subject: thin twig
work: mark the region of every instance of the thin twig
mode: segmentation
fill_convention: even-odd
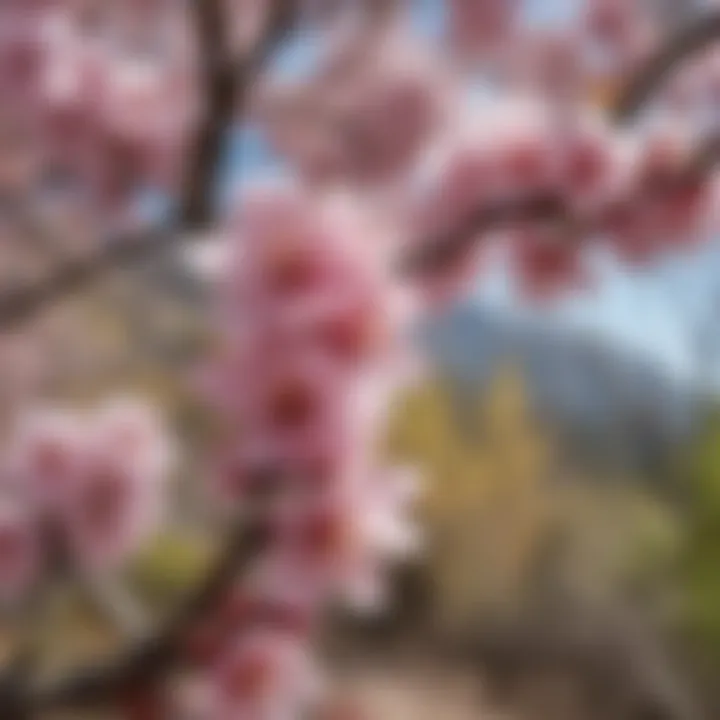
[[[620,122],[625,122],[633,118],[668,77],[681,63],[705,50],[720,39],[720,11],[705,13],[670,37],[642,66],[626,85],[617,100],[612,111],[613,116]]]

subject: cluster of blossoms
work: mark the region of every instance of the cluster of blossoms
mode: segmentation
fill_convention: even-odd
[[[517,102],[502,107],[496,115],[486,109],[481,119],[473,115],[471,126],[455,134],[433,158],[410,203],[407,222],[412,236],[424,243],[450,241],[460,230],[468,235],[467,249],[432,279],[456,288],[459,281],[477,276],[477,261],[486,254],[482,237],[493,225],[482,218],[506,204],[545,198],[558,203],[558,210],[543,222],[541,218],[524,219],[520,209],[503,226],[498,241],[508,252],[515,276],[524,292],[535,298],[584,283],[590,278],[583,259],[588,238],[606,244],[623,262],[631,265],[644,262],[667,250],[689,246],[707,236],[712,216],[713,185],[699,174],[688,173],[698,151],[698,142],[690,138],[682,125],[664,123],[637,131],[619,133],[598,115],[577,116],[558,123],[549,107],[530,102]]]
[[[20,599],[47,574],[76,568],[94,574],[114,571],[140,547],[158,527],[162,520],[172,449],[156,414],[150,407],[133,400],[119,399],[86,414],[55,410],[45,410],[29,413],[20,422],[3,461],[0,503],[0,596],[9,603]]]
[[[268,513],[272,536],[268,547],[224,608],[199,629],[193,649],[213,667],[210,717],[282,717],[310,701],[313,687],[306,643],[319,611],[336,602],[350,602],[356,608],[374,607],[384,597],[382,570],[388,560],[413,550],[418,540],[407,513],[416,483],[406,469],[384,469],[378,456],[379,431],[392,392],[408,370],[400,355],[401,330],[412,314],[412,301],[391,277],[381,232],[359,217],[343,198],[321,198],[290,188],[260,190],[243,204],[241,220],[231,220],[229,258],[222,284],[218,319],[223,342],[203,375],[206,391],[223,419],[223,442],[217,450],[213,486],[221,506]]]
[[[349,181],[364,188],[381,185],[403,176],[416,157],[418,152],[447,117],[453,85],[453,77],[432,54],[424,51],[402,33],[391,33],[374,39],[371,59],[365,58],[359,63],[353,43],[337,42],[330,46],[315,77],[299,84],[285,82],[267,89],[258,100],[263,127],[275,149],[293,166],[304,181],[317,186]]]
[[[450,263],[429,273],[428,288],[433,295],[456,289],[460,280],[477,276],[477,256],[483,256],[481,239],[494,224],[472,221],[506,204],[544,197],[555,201],[560,209],[546,221],[517,212],[511,227],[502,233],[523,292],[535,297],[585,283],[588,277],[583,261],[585,238],[602,240],[623,262],[637,265],[672,247],[686,247],[709,234],[714,186],[699,172],[690,171],[702,143],[685,123],[669,119],[621,131],[597,111],[570,112],[532,94],[481,102],[479,109],[441,81],[442,72],[419,72],[423,65],[394,40],[380,48],[396,60],[387,72],[373,74],[373,67],[363,67],[360,74],[367,83],[345,103],[346,74],[278,94],[276,109],[268,102],[270,136],[303,179],[325,189],[349,187],[373,201],[377,212],[388,210],[407,246],[449,241],[461,231],[468,235],[467,253],[458,253]],[[384,189],[380,203],[371,190]],[[291,132],[283,133],[283,112]],[[333,77],[332,61],[324,72]]]
[[[49,0],[12,0],[0,6],[0,132],[4,149],[0,172],[3,192],[28,191],[57,176],[70,179],[88,196],[110,209],[127,200],[139,188],[156,185],[172,191],[195,112],[193,47],[186,18],[175,3],[165,1],[110,3],[56,2]]]

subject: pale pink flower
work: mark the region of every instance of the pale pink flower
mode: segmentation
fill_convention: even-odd
[[[68,537],[72,553],[78,561],[92,571],[112,569],[123,562],[138,549],[157,529],[161,521],[165,498],[162,484],[137,472],[131,463],[125,462],[122,456],[109,453],[96,453],[90,452],[84,463],[77,482],[60,518],[64,529]]]
[[[275,452],[280,459],[296,459],[314,455],[319,451],[335,447],[341,442],[348,423],[353,423],[351,397],[353,380],[335,363],[309,348],[280,345],[259,351],[254,357],[249,358],[243,376],[255,378],[239,399],[239,415],[242,425],[246,428],[249,441],[267,449],[270,456]]]
[[[497,165],[501,190],[506,197],[518,196],[546,189],[556,181],[558,168],[556,150],[551,129],[551,121],[547,114],[547,108],[529,103],[528,108],[529,114],[508,118],[502,127],[495,129],[492,140],[497,156]]]
[[[38,533],[39,529],[37,519],[27,508],[8,498],[2,498],[0,502],[0,601],[13,601],[29,590],[39,574],[41,557]]]
[[[99,45],[81,37],[71,17],[60,8],[45,15],[42,31],[45,48],[45,59],[39,84],[39,90],[42,103],[41,119],[44,129],[48,161],[76,170],[86,179],[96,162],[97,144],[100,135],[97,117],[106,77],[107,61]]]
[[[521,3],[517,0],[447,0],[449,17],[448,32],[451,43],[464,55],[476,56],[482,54],[490,49],[494,49],[506,42],[512,30]]]
[[[165,496],[165,482],[171,457],[170,446],[157,415],[151,408],[129,399],[119,399],[94,412],[79,414],[53,409],[33,412],[22,419],[16,431],[10,451],[8,472],[17,492],[35,508],[43,519],[69,541],[71,551],[82,561],[94,566],[120,562],[154,531],[161,519]]]
[[[631,249],[630,260],[634,256],[640,260],[654,251],[673,245],[687,245],[697,242],[706,230],[710,204],[709,186],[699,178],[687,178],[678,186],[678,179],[692,156],[692,144],[684,128],[670,124],[653,128],[649,134],[640,140],[634,168],[630,181],[632,188],[632,207],[626,208],[626,221],[628,214],[633,219],[628,232],[619,233],[615,239],[615,244],[622,256],[627,257],[625,250]],[[647,252],[637,252],[637,248],[645,248]]]
[[[569,127],[560,127],[555,141],[555,150],[558,155],[558,180],[561,191],[582,210],[596,205],[606,199],[620,193],[628,181],[628,175],[632,170],[632,162],[629,158],[623,142],[615,137],[604,119],[591,115],[584,117],[580,117],[577,122]]]
[[[588,79],[589,67],[582,36],[563,31],[540,33],[530,30],[516,42],[524,44],[526,50],[510,60],[510,69],[516,71],[507,79],[520,81],[520,84],[547,101],[558,102],[576,101],[582,98]]]
[[[528,228],[514,232],[511,238],[511,263],[516,274],[521,292],[528,298],[536,301],[553,298],[563,290],[585,287],[589,279],[587,270],[583,263],[582,248],[578,242],[561,233],[535,228]]]
[[[285,470],[263,447],[254,447],[248,443],[239,442],[234,438],[231,447],[216,451],[211,476],[211,489],[220,507],[234,510],[240,502],[251,502],[256,499],[263,499],[277,495],[280,490],[285,490],[290,481]]]
[[[643,17],[640,3],[630,0],[587,0],[584,22],[589,33],[602,44],[615,49],[625,46],[634,35],[639,24],[648,18]]]
[[[386,62],[374,73],[368,73],[352,91],[358,95],[350,102],[348,118],[340,119],[339,132],[344,133],[348,144],[350,174],[362,180],[377,181],[393,177],[409,168],[427,146],[442,117],[443,97],[437,70],[424,58],[414,58],[411,51],[400,47],[389,50]]]
[[[54,512],[65,503],[75,487],[85,451],[86,433],[80,416],[70,412],[52,409],[32,411],[21,418],[11,443],[11,454],[10,461],[13,474],[20,484],[22,489],[36,506]]]
[[[210,677],[214,710],[211,716],[214,720],[275,720],[279,718],[291,718],[311,710],[319,698],[321,687],[320,676],[312,661],[304,644],[292,636],[271,631],[257,631],[237,641],[215,666]]]
[[[314,343],[342,363],[361,364],[391,351],[395,329],[408,322],[411,305],[401,286],[392,279],[390,262],[385,259],[387,230],[367,221],[357,209],[340,197],[319,199],[293,190],[257,193],[247,201],[238,232],[235,260],[228,278],[221,309],[230,324],[244,329],[247,336],[247,325],[262,326],[259,335],[271,333],[303,343]]]
[[[268,573],[275,573],[277,585],[284,583],[288,592],[298,594],[301,588],[307,597],[325,597],[327,601],[340,600],[359,610],[375,610],[386,601],[387,571],[390,564],[410,557],[419,549],[420,537],[411,517],[412,508],[417,496],[417,483],[407,472],[371,475],[359,464],[355,471],[360,475],[350,476],[323,499],[313,501],[305,507],[288,508],[287,517],[279,521],[277,550],[269,561]]]
[[[3,6],[0,10],[0,95],[16,106],[26,102],[34,102],[37,98],[38,81],[43,65],[43,50],[42,39],[37,30],[37,18],[32,12],[24,13],[7,9]]]
[[[303,179],[322,184],[349,182],[355,184],[393,182],[411,171],[430,143],[452,104],[452,75],[444,70],[441,58],[422,51],[399,33],[389,32],[380,36],[373,46],[372,60],[366,57],[360,62],[347,63],[345,46],[328,54],[309,87],[277,89],[260,100],[262,120],[276,149],[298,169]]]
[[[123,463],[132,467],[148,481],[163,482],[170,472],[174,453],[172,444],[158,409],[149,403],[130,396],[112,398],[93,413],[92,424],[89,441],[98,452],[114,453]]]

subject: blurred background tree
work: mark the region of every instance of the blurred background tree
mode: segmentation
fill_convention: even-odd
[[[390,435],[389,450],[392,456],[417,461],[426,473],[427,492],[423,518],[428,532],[427,572],[434,615],[442,633],[463,636],[473,629],[477,634],[499,618],[507,619],[532,611],[545,604],[611,604],[623,596],[646,596],[665,578],[678,544],[678,524],[675,509],[643,488],[644,484],[623,476],[610,476],[591,467],[580,468],[566,464],[562,447],[548,422],[543,423],[531,409],[521,372],[511,363],[502,364],[485,394],[472,393],[473,403],[456,403],[449,386],[440,379],[431,381],[405,400]]]
[[[683,542],[677,565],[677,586],[681,592],[683,629],[690,642],[696,658],[710,681],[710,687],[715,687],[720,656],[720,578],[718,556],[720,549],[720,411],[716,407],[709,412],[706,422],[694,444],[690,446],[686,460],[681,466],[680,481],[684,481],[686,504]]]

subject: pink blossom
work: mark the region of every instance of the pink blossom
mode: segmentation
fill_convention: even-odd
[[[503,43],[512,29],[520,4],[519,0],[447,0],[449,19],[449,34],[451,42],[464,54],[478,55]]]
[[[149,481],[162,482],[170,472],[174,454],[168,434],[157,408],[137,398],[124,396],[111,399],[98,409],[94,415],[90,441],[97,452],[115,454],[121,462],[132,467]]]
[[[22,488],[36,505],[54,513],[66,501],[76,484],[85,448],[85,431],[80,415],[61,410],[45,409],[26,414],[20,421],[11,445],[11,467]]]
[[[633,159],[629,158],[625,144],[611,134],[611,129],[603,119],[590,115],[578,119],[577,123],[569,127],[560,127],[556,141],[556,149],[559,156],[558,161],[559,185],[562,192],[581,210],[596,206],[608,198],[621,194],[628,181],[628,175],[632,170]]]
[[[495,135],[494,142],[497,146],[497,163],[501,186],[506,195],[528,193],[545,188],[555,180],[557,171],[555,150],[546,120],[542,115],[507,123],[504,128]]]
[[[304,592],[306,597],[324,596],[330,599],[339,599],[357,609],[365,610],[376,609],[386,601],[386,572],[388,565],[415,553],[419,546],[419,535],[411,519],[412,506],[416,499],[416,481],[405,472],[368,475],[358,467],[359,474],[352,475],[321,501],[313,501],[304,507],[289,508],[287,516],[280,524],[277,554],[270,558],[268,572],[275,575],[277,585],[284,583],[290,595]]]
[[[266,332],[260,334],[276,333],[285,338],[305,339],[324,349],[336,359],[351,364],[365,362],[392,351],[394,329],[408,322],[411,309],[409,298],[391,277],[389,263],[383,258],[387,251],[383,244],[387,231],[373,224],[340,198],[320,202],[312,196],[290,191],[257,193],[246,202],[238,235],[237,256],[227,288],[226,314],[233,325],[247,328],[248,323],[262,325]]]
[[[521,291],[529,298],[539,300],[550,298],[569,286],[580,287],[584,286],[588,280],[587,272],[582,262],[582,247],[568,234],[547,232],[537,229],[528,228],[514,233],[511,246],[511,260],[518,279]]]
[[[241,401],[241,418],[253,438],[282,458],[304,456],[335,442],[344,427],[353,420],[349,414],[351,407],[348,392],[352,390],[347,376],[332,362],[317,353],[296,348],[286,348],[295,353],[292,364],[286,363],[282,345],[250,359],[245,371],[256,378],[252,387],[247,389]]]
[[[152,479],[142,475],[131,465],[116,455],[91,452],[81,469],[76,486],[69,498],[61,518],[70,543],[71,549],[78,561],[92,570],[104,570],[115,567],[136,551],[158,527],[163,509],[163,499],[162,486]]]
[[[273,720],[277,718],[291,717],[311,709],[318,700],[320,685],[319,675],[304,646],[291,636],[271,631],[258,631],[239,640],[220,660],[212,672],[211,681],[214,711],[210,717],[219,720]]]
[[[639,3],[634,0],[588,0],[586,7],[585,23],[590,34],[602,43],[615,48],[621,47],[632,38],[641,19],[642,10]]]
[[[391,177],[409,167],[428,143],[441,118],[441,85],[434,75],[438,72],[429,63],[419,58],[415,60],[410,53],[402,48],[393,48],[381,69],[375,73],[361,78],[359,86],[354,89],[358,96],[351,104],[347,126],[341,130],[348,133],[351,173],[361,179],[375,181]]]
[[[116,565],[137,549],[160,522],[165,498],[165,480],[170,468],[170,447],[157,414],[150,408],[130,399],[118,399],[95,411],[83,414],[51,409],[41,410],[26,416],[17,430],[11,450],[9,471],[17,486],[17,490],[68,543],[68,549],[77,559],[94,567]]]
[[[298,167],[303,178],[325,185],[346,181],[356,184],[393,182],[410,172],[431,143],[452,102],[452,76],[443,69],[441,59],[423,51],[399,32],[389,32],[375,41],[373,62],[347,63],[345,46],[325,59],[315,83],[309,88],[275,90],[263,99],[262,117],[269,131],[270,138],[279,151]]]
[[[39,528],[36,517],[25,507],[7,497],[0,500],[0,600],[5,601],[15,600],[29,589],[39,575],[41,558],[38,534]]]
[[[575,101],[581,97],[587,84],[590,68],[582,37],[568,32],[549,32],[541,34],[529,30],[524,38],[517,40],[525,43],[528,49],[516,59],[511,58],[508,65],[515,70],[520,85],[550,102],[560,102]]]
[[[690,141],[681,129],[671,125],[656,128],[640,140],[632,175],[629,180],[632,197],[629,203],[612,206],[609,221],[615,229],[611,242],[625,259],[646,259],[668,245],[685,245],[697,242],[707,228],[710,194],[708,185],[699,178],[687,178],[679,185],[676,179],[691,157]]]

